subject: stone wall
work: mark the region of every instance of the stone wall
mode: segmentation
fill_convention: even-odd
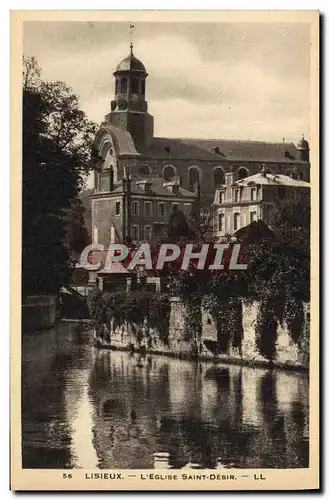
[[[177,356],[183,358],[195,358],[220,360],[242,364],[255,365],[267,365],[271,362],[258,352],[256,338],[256,323],[260,305],[259,301],[238,301],[234,304],[228,305],[226,310],[222,308],[218,314],[210,313],[202,307],[200,311],[189,309],[179,298],[172,298],[171,307],[167,343],[162,339],[160,333],[157,329],[148,327],[146,319],[143,324],[115,325],[112,321],[110,337],[112,346],[119,349],[131,349]],[[274,366],[289,368],[307,368],[308,364],[309,308],[309,304],[304,304],[304,323],[300,341],[298,344],[291,339],[286,323],[278,324],[275,358],[271,361]],[[201,314],[201,328],[199,332],[195,329],[194,318]],[[230,328],[227,344],[220,341],[225,328]],[[226,345],[225,350],[222,345]]]

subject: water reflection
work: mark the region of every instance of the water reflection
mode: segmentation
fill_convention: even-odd
[[[22,403],[23,467],[64,468],[76,467],[91,468],[182,468],[273,467],[288,468],[308,466],[308,383],[306,375],[208,363],[198,363],[157,356],[140,356],[118,351],[101,351],[93,348],[88,333],[73,333],[62,328],[56,332],[56,342],[50,343],[52,332],[23,338],[23,399]]]

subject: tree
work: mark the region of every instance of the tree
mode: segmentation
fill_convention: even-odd
[[[77,262],[81,253],[86,246],[91,242],[85,225],[84,214],[85,210],[80,198],[76,197],[71,201],[70,208],[65,211],[64,221],[67,238],[67,247],[71,258],[73,262]]]
[[[170,214],[168,222],[168,233],[169,239],[173,241],[183,237],[187,237],[189,232],[188,227],[184,213],[180,210],[174,209],[172,213]]]
[[[35,59],[24,57],[23,92],[23,207],[22,227],[23,247],[22,257],[23,279],[22,283],[23,295],[34,293],[57,292],[62,283],[66,281],[70,274],[70,253],[67,247],[67,229],[64,222],[65,211],[70,209],[83,186],[90,167],[90,151],[96,128],[80,108],[78,98],[64,82],[45,82],[40,79],[41,71]]]
[[[272,227],[275,233],[275,239],[263,241],[258,245],[251,245],[247,250],[248,271],[247,271],[250,293],[257,296],[261,302],[258,321],[258,345],[262,354],[272,360],[275,352],[276,332],[276,325],[284,319],[288,326],[293,340],[299,342],[302,329],[303,317],[303,302],[308,302],[310,298],[310,227],[309,222],[310,206],[308,193],[304,193],[292,197],[283,201],[277,206]],[[269,326],[267,318],[269,317],[274,318]]]
[[[281,236],[285,233],[287,235],[298,235],[305,238],[305,242],[309,245],[310,227],[310,191],[306,188],[301,188],[303,189],[294,195],[288,198],[283,199],[276,207],[274,214],[273,213],[272,226],[273,230],[280,234]]]
[[[92,213],[91,209],[90,196],[92,192],[92,189],[84,189],[79,195],[79,197],[81,201],[84,211],[83,210],[84,225],[86,229],[89,239],[93,238],[92,237]]]
[[[205,241],[213,237],[213,230],[217,212],[215,206],[209,204],[196,201],[192,208],[191,212],[188,218],[188,225],[191,233],[198,239],[202,241]]]

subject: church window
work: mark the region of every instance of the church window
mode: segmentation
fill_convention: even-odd
[[[257,198],[257,189],[255,188],[251,188],[251,201],[255,201]]]
[[[222,204],[224,203],[225,199],[225,192],[223,191],[221,191],[219,195],[219,203]]]
[[[138,94],[139,88],[139,82],[137,78],[132,78],[131,85],[131,92],[134,94]]]
[[[151,175],[151,170],[149,166],[145,164],[146,165],[140,165],[138,169],[138,174],[142,176],[147,176]]]
[[[99,177],[100,191],[109,191],[110,189],[110,180],[108,172],[104,171],[106,172],[102,172]]]
[[[145,80],[142,80],[141,83],[141,93],[144,97],[145,93]]]
[[[247,177],[248,177],[249,173],[247,169],[244,167],[240,167],[237,172],[238,181],[239,180],[243,179]]]
[[[218,167],[214,169],[213,174],[213,178],[215,187],[219,185],[225,184],[224,183],[224,172],[222,168],[220,167]]]
[[[117,216],[120,215],[121,205],[120,201],[116,201],[115,208],[115,212]]]
[[[239,192],[237,188],[235,191],[234,189],[234,202],[238,202],[239,200]]]
[[[194,191],[196,188],[199,183],[200,185],[200,173],[198,169],[194,167],[191,167],[188,172],[188,181],[189,189],[190,191]]]
[[[172,207],[173,212],[177,212],[178,208],[178,203],[174,203],[173,202]]]
[[[127,91],[127,78],[125,77],[124,76],[121,80],[121,91],[122,93],[126,93]]]
[[[174,167],[169,165],[164,167],[162,175],[164,180],[166,181],[170,181],[170,179],[176,175],[176,171],[175,171]]]

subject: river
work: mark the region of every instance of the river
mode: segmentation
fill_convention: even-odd
[[[201,362],[195,362],[154,355],[141,356],[125,352],[98,350],[93,347],[91,331],[78,332],[63,324],[52,331],[23,336],[22,396],[22,444],[23,468],[181,468],[189,464],[196,468],[236,467],[241,468],[293,468],[308,467],[308,379],[306,374]]]

